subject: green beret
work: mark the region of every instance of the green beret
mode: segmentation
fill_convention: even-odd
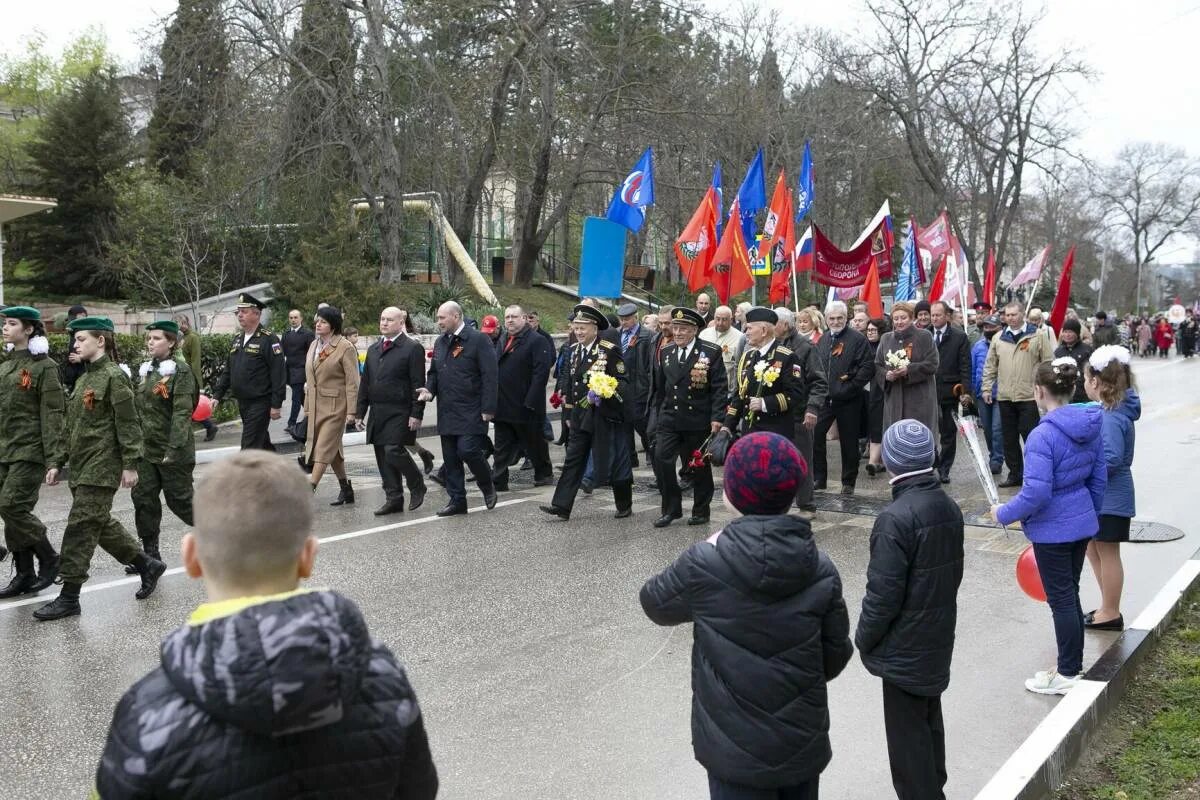
[[[176,336],[180,335],[180,330],[177,323],[171,320],[161,320],[148,324],[145,329],[148,331],[160,330]]]
[[[74,319],[68,323],[67,328],[70,332],[83,331],[115,332],[114,325],[111,319],[104,317],[90,316]]]
[[[32,321],[41,321],[40,313],[37,309],[26,306],[12,306],[0,310],[0,316]]]

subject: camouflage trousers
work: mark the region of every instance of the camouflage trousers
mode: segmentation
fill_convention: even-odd
[[[88,579],[88,569],[97,544],[121,564],[130,564],[143,551],[138,543],[112,515],[111,511],[116,488],[85,485],[71,486],[73,500],[63,538],[61,553],[62,562],[60,576],[65,583],[83,584]]]
[[[145,543],[151,543],[156,547],[159,539],[162,515],[162,504],[160,495],[165,497],[168,508],[188,526],[193,526],[193,474],[194,464],[156,464],[142,459],[137,465],[138,483],[130,493],[134,507],[137,536]]]
[[[33,512],[38,500],[40,487],[46,475],[46,466],[26,461],[0,464],[0,517],[3,521],[5,538],[8,549],[15,553],[30,549],[46,535],[46,527]]]

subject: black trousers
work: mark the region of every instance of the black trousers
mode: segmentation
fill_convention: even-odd
[[[373,446],[377,467],[380,473],[387,502],[399,501],[403,503],[405,482],[411,494],[415,487],[424,490],[425,486],[422,473],[403,444],[375,444]]]
[[[944,787],[947,780],[945,761],[945,738],[940,695],[930,697],[911,694],[885,680],[883,684],[883,694],[886,735],[893,786],[899,800],[945,800]]]
[[[1019,480],[1023,477],[1023,460],[1022,441],[1026,441],[1040,419],[1035,401],[999,401],[1005,461],[1008,467],[1010,475]]]
[[[819,775],[802,784],[771,789],[762,789],[726,782],[709,773],[708,777],[710,796],[710,800],[819,800]]]
[[[480,490],[486,494],[493,490],[491,471],[486,459],[488,444],[487,436],[482,434],[469,434],[465,435],[440,435],[447,492],[453,505],[466,506],[465,475],[464,464],[469,467]]]
[[[270,434],[269,430],[271,406],[269,397],[239,400],[239,412],[242,423],[241,450],[256,449],[274,451],[275,449],[270,440]]]
[[[682,492],[677,478],[676,463],[680,459],[685,466],[695,450],[700,448],[709,434],[708,430],[694,431],[681,431],[674,429],[671,415],[662,415],[657,431],[654,458],[654,468],[661,495],[661,508],[664,515],[670,514],[682,516]],[[692,470],[693,484],[693,516],[708,517],[714,492],[712,469],[709,464]]]
[[[570,430],[564,462],[551,502],[554,507],[568,512],[572,510],[579,489],[582,483],[588,460],[598,436],[612,435],[608,428],[602,428],[598,431],[587,431],[573,426]]]
[[[291,393],[291,406],[287,422],[288,427],[294,426],[298,419],[303,406],[304,396],[304,381],[297,383],[289,384],[289,388]]]
[[[957,427],[954,420],[954,415],[961,407],[957,399],[940,402],[938,469],[945,473],[949,472],[955,460],[957,443]]]
[[[837,422],[842,466],[841,481],[844,485],[855,486],[860,460],[858,447],[859,429],[862,417],[861,407],[865,398],[860,394],[852,398],[833,400],[827,403],[819,415],[817,424],[813,434],[813,452],[812,471],[816,482],[823,483],[827,481],[828,474],[826,437],[834,421]]]
[[[808,466],[798,488],[796,501],[799,506],[808,506],[814,504],[814,480],[813,473],[814,445],[813,432],[803,424],[802,412],[798,412],[799,416],[795,428],[795,435],[793,441]]]
[[[553,470],[549,456],[548,444],[543,435],[541,422],[521,423],[495,421],[495,447],[493,481],[497,487],[507,487],[509,482],[509,467],[517,461],[519,452],[523,451],[533,464],[535,479],[544,479],[553,477]]]

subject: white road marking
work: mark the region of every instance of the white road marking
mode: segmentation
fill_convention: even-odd
[[[444,519],[434,515],[421,518],[405,520],[400,522],[318,538],[321,545],[408,527]],[[99,583],[86,583],[81,591],[81,595],[120,587],[140,584],[140,577],[132,576]],[[44,593],[0,604],[0,613],[23,606],[50,602],[57,595]],[[534,496],[497,502],[495,508],[507,507],[539,499]],[[184,567],[175,567],[167,570],[160,579],[184,573]],[[480,506],[468,509],[471,514],[487,511],[486,507]]]

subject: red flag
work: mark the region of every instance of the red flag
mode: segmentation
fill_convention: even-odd
[[[982,296],[982,301],[994,307],[996,300],[996,266],[995,253],[994,248],[989,250]]]
[[[711,264],[717,243],[716,228],[717,217],[715,188],[710,187],[685,228],[673,246],[683,274],[687,279],[689,292],[696,292],[709,283],[712,278]]]
[[[943,253],[941,257],[938,268],[929,292],[927,297],[931,303],[941,299],[945,283],[948,258],[947,254]]]
[[[764,237],[760,244],[760,252],[763,257],[770,256],[772,271],[769,296],[769,303],[777,304],[786,302],[789,294],[796,246],[793,207],[791,192],[787,187],[783,171],[781,170],[775,188],[763,230]]]
[[[1075,246],[1072,246],[1065,259],[1057,291],[1052,308],[1049,315],[1048,323],[1057,334],[1061,332],[1061,328],[1066,319],[1075,251]]]
[[[859,299],[867,304],[869,316],[873,318],[882,318],[884,313],[877,260],[873,258],[866,280],[860,291]]]
[[[841,251],[825,237],[816,224],[810,226],[812,238],[812,264],[814,280],[825,285],[841,288],[858,286],[863,283],[870,268],[874,263],[882,278],[885,268],[880,262],[886,257],[874,250],[875,240],[870,237],[861,239],[859,243],[849,251]]]
[[[736,198],[730,210],[729,222],[725,226],[723,234],[712,261],[712,283],[721,304],[728,304],[730,298],[750,289],[754,284],[747,247],[740,223],[739,204]]]

